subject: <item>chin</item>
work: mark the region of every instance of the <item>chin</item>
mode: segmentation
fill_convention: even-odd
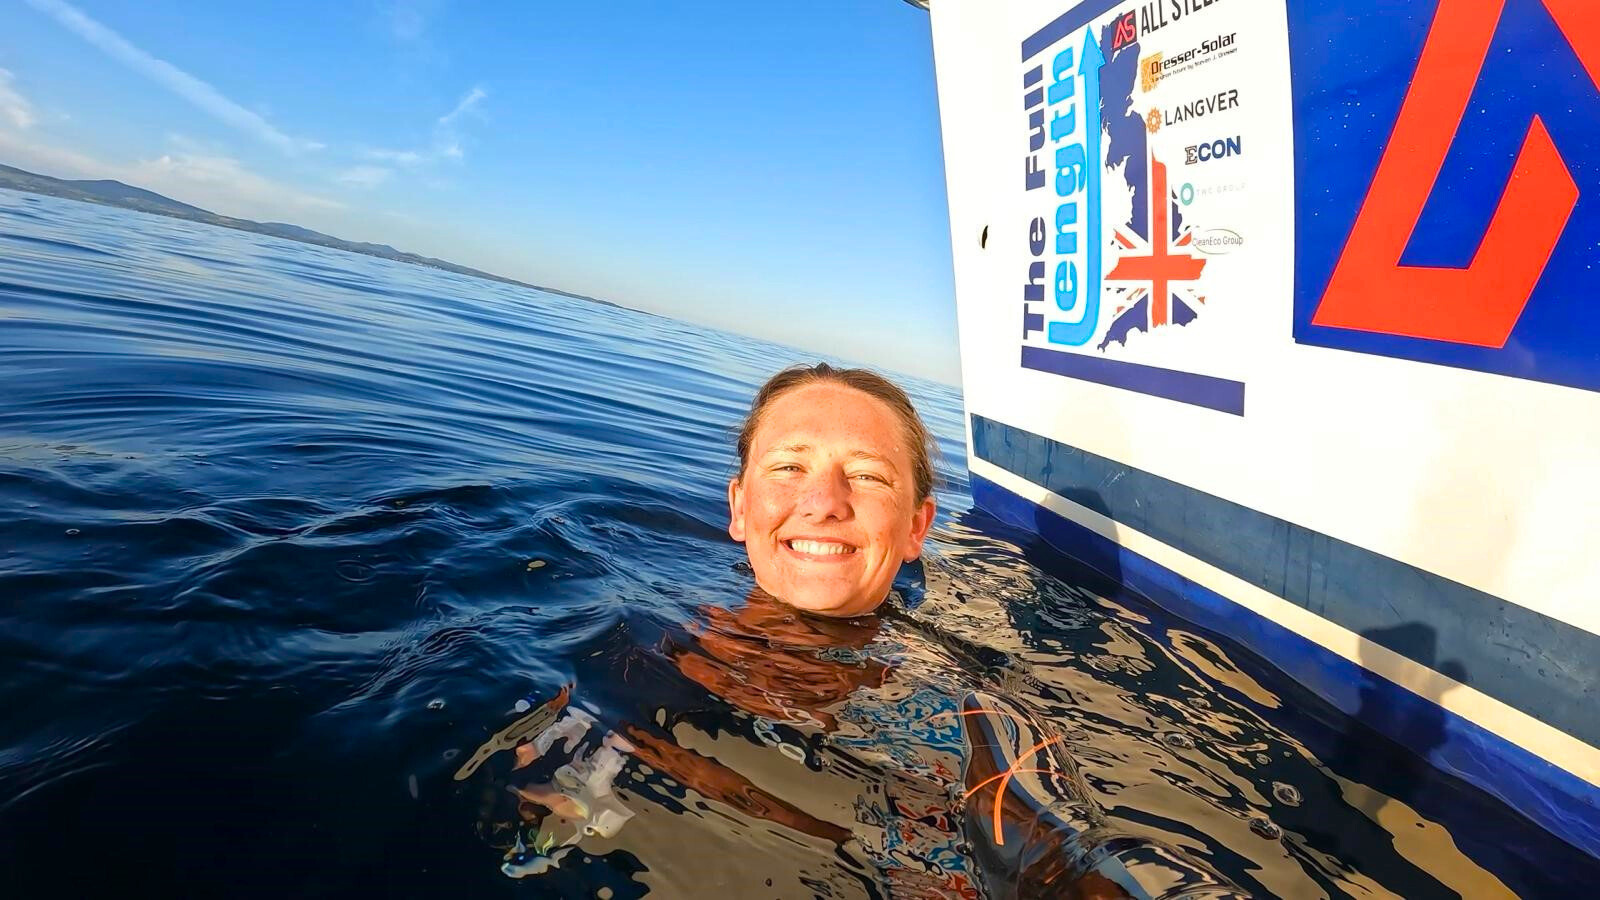
[[[887,591],[876,600],[868,600],[856,595],[843,595],[804,591],[782,592],[767,590],[767,592],[788,605],[811,614],[844,618],[867,614],[879,607],[887,596]]]

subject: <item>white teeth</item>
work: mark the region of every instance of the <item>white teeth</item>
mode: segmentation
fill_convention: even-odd
[[[789,546],[794,550],[801,553],[813,555],[842,555],[854,552],[854,548],[844,544],[828,542],[822,542],[796,539],[788,542]]]

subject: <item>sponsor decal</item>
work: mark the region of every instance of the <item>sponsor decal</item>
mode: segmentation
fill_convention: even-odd
[[[1212,95],[1208,95],[1179,106],[1173,107],[1165,114],[1164,125],[1173,125],[1199,118],[1212,114],[1235,109],[1239,106],[1238,90],[1226,90]],[[1152,109],[1151,116],[1155,116],[1156,110]]]
[[[1213,160],[1242,155],[1242,144],[1240,135],[1187,146],[1185,150],[1186,157],[1185,161],[1186,165],[1191,165],[1208,162]]]
[[[1220,228],[1214,228],[1193,234],[1191,245],[1198,251],[1210,256],[1225,255],[1242,246],[1244,242],[1242,236],[1230,229]]]
[[[1111,25],[1111,35],[1108,45],[1112,53],[1125,47],[1166,27],[1224,2],[1224,0],[1150,0],[1116,18]]]
[[[1242,181],[1230,182],[1202,185],[1198,186],[1191,182],[1183,184],[1177,191],[1179,202],[1184,206],[1189,206],[1199,197],[1208,197],[1241,192],[1246,188],[1246,183]]]
[[[1221,0],[1184,0],[1152,19],[1154,4],[1126,4],[1110,12],[1094,13],[1095,4],[1076,6],[1022,41],[1022,105],[1027,122],[1021,213],[1027,237],[1020,288],[1020,366],[1033,370],[1096,383],[1243,416],[1245,384],[1223,375],[1235,370],[1234,334],[1223,316],[1201,329],[1189,325],[1212,321],[1207,308],[1233,299],[1233,294],[1211,294],[1237,278],[1237,265],[1217,273],[1218,255],[1249,252],[1236,232],[1194,215],[1194,180],[1175,177],[1188,155],[1222,158],[1242,150],[1242,137],[1225,138],[1217,148],[1181,150],[1181,142],[1159,142],[1151,136],[1163,128],[1236,112],[1241,92],[1225,83],[1154,107],[1137,99],[1151,68],[1139,36]]]
[[[1140,60],[1140,87],[1143,92],[1150,92],[1163,80],[1195,69],[1205,64],[1230,55],[1238,50],[1236,32],[1215,35],[1181,52],[1171,54],[1157,52]]]

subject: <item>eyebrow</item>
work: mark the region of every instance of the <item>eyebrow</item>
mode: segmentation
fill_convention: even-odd
[[[804,443],[790,443],[770,448],[764,456],[776,453],[804,453],[814,449],[812,445]],[[864,450],[858,449],[850,452],[848,456],[853,459],[859,459],[880,462],[895,469],[894,463],[887,457]]]

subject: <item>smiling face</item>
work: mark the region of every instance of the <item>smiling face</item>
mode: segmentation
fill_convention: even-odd
[[[805,611],[834,616],[851,616],[871,611],[884,600],[902,563],[917,559],[936,510],[933,498],[917,499],[911,449],[899,419],[888,405],[862,390],[823,381],[788,391],[770,403],[759,419],[743,474],[729,483],[730,536],[744,543],[758,585],[767,593]]]

